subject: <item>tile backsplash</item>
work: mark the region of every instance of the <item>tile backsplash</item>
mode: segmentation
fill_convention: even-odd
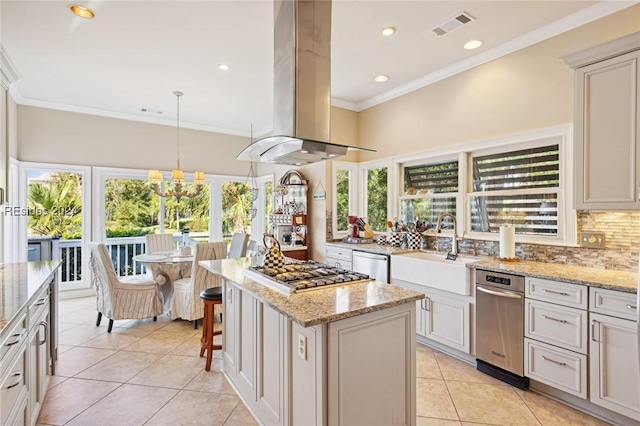
[[[525,260],[531,260],[607,269],[638,272],[638,262],[640,250],[640,212],[612,212],[578,211],[578,232],[602,232],[605,236],[605,248],[596,248],[568,247],[537,244],[516,244],[516,257]],[[460,252],[474,254],[496,256],[499,252],[499,243],[495,241],[461,240],[459,244]],[[445,243],[439,248],[447,251],[450,247],[450,238],[438,237],[438,243]]]

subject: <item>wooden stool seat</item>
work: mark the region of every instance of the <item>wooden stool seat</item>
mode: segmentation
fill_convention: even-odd
[[[214,287],[203,290],[200,294],[200,298],[204,301],[204,312],[201,342],[200,357],[203,357],[205,350],[207,353],[205,370],[209,372],[213,356],[212,354],[213,350],[218,350],[222,349],[222,346],[213,344],[214,336],[222,334],[221,330],[214,331],[214,307],[218,304],[222,304],[222,287]]]

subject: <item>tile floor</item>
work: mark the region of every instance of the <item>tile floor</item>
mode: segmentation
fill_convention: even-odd
[[[209,373],[204,370],[204,359],[198,357],[200,328],[194,331],[192,323],[160,317],[156,323],[151,320],[116,321],[111,334],[106,333],[108,321],[104,319],[100,327],[95,326],[96,314],[94,297],[60,301],[60,337],[57,375],[53,378],[38,420],[38,425],[114,425],[123,426],[146,425],[252,425],[256,423],[220,371],[222,361],[218,350]],[[422,345],[418,345],[417,360],[417,426],[459,425],[605,425],[605,423],[532,392],[521,391],[476,371],[473,367]]]

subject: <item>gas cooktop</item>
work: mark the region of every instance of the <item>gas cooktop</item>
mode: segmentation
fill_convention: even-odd
[[[257,281],[286,294],[302,292],[317,289],[365,281],[370,279],[368,275],[343,269],[312,261],[286,264],[280,268],[250,267],[245,270],[245,275]]]

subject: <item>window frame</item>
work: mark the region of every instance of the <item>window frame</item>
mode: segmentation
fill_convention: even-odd
[[[391,183],[392,182],[391,178],[392,162],[388,159],[381,160],[375,160],[359,163],[357,168],[359,180],[355,183],[359,187],[359,191],[362,195],[359,199],[357,214],[360,217],[368,217],[368,170],[375,169],[387,168],[387,204],[386,208],[387,212],[387,218],[389,218],[389,214],[392,210],[393,200],[390,193]],[[378,231],[374,230],[374,232],[384,232],[382,231]]]
[[[356,215],[359,209],[358,202],[358,187],[357,183],[358,175],[358,163],[340,161],[332,160],[332,227],[334,237],[345,237],[347,234],[347,230],[338,230],[337,215],[338,206],[337,205],[337,183],[335,178],[338,171],[341,170],[345,170],[349,172],[349,198],[348,215]]]

